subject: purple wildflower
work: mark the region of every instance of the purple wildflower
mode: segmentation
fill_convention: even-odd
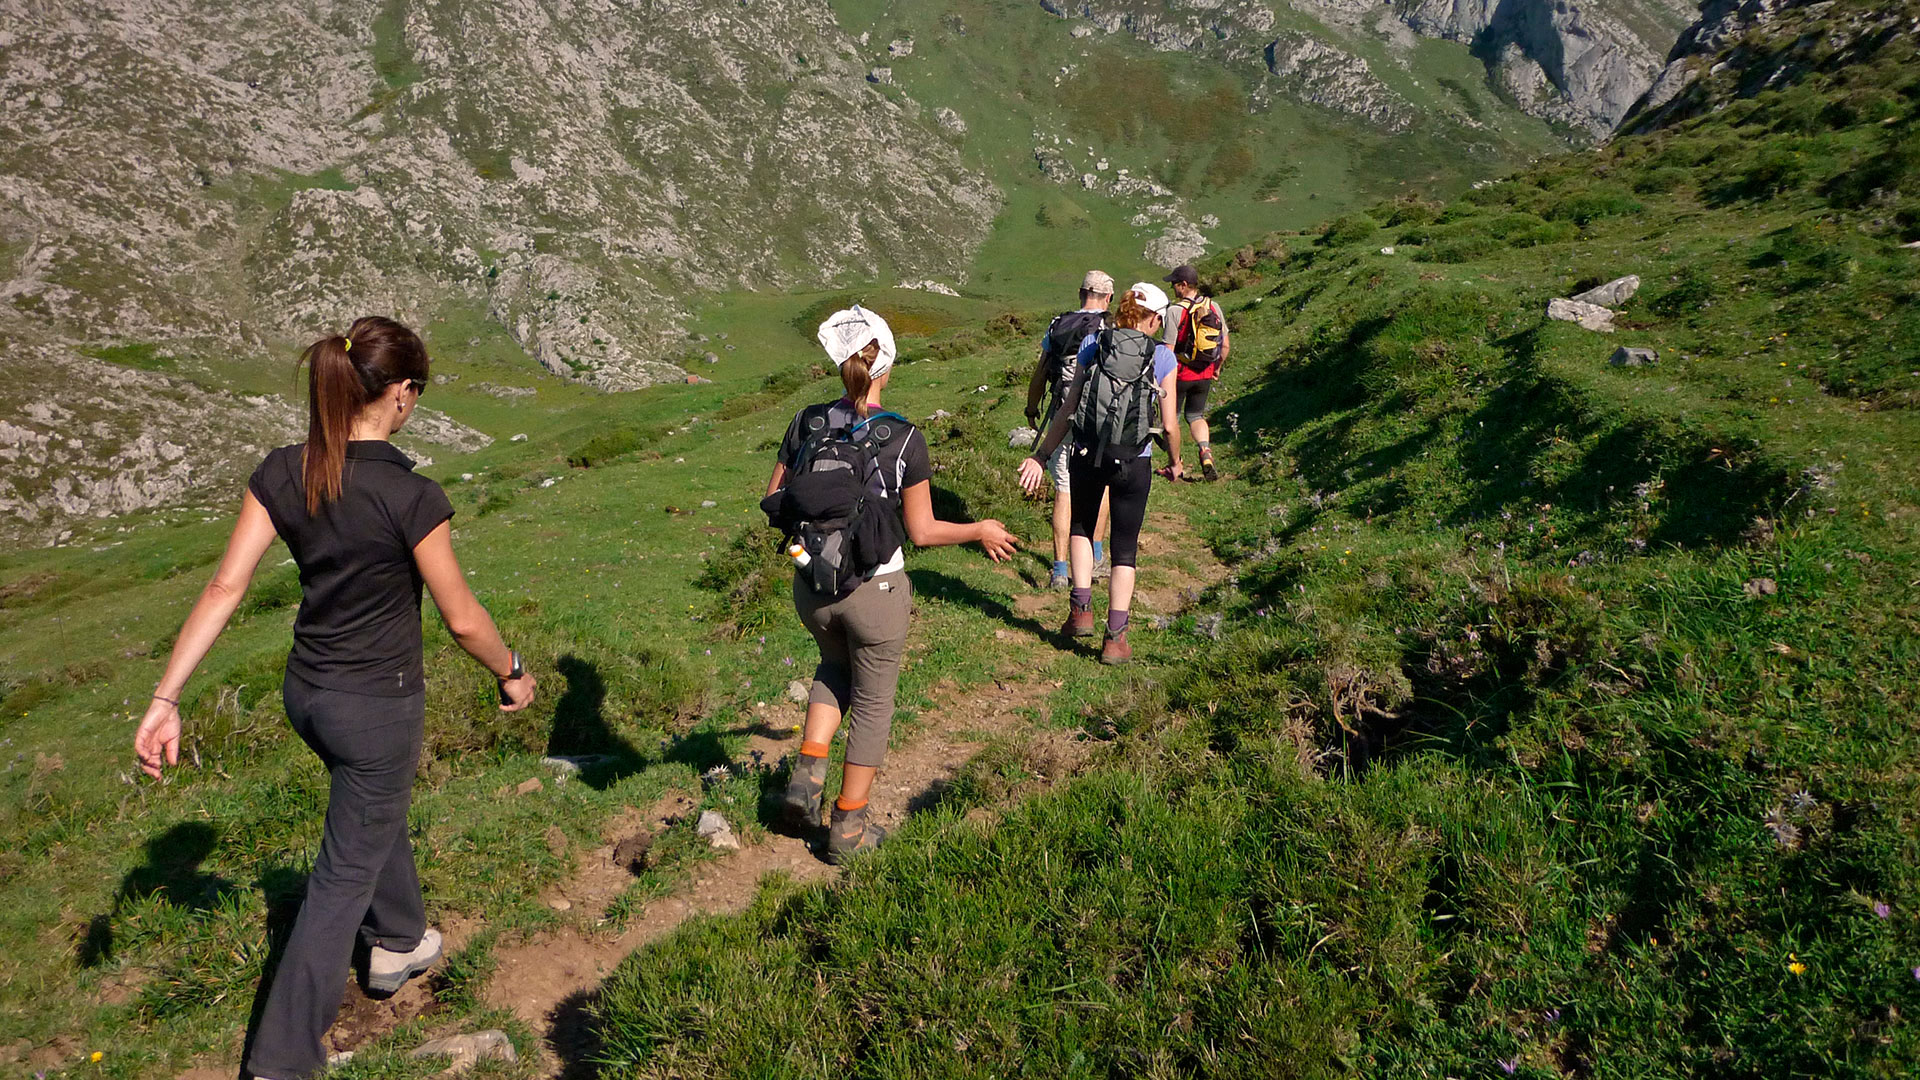
[[[1890,907],[1884,902],[1876,901],[1873,905],[1872,909],[1875,916],[1881,919],[1886,919],[1890,917]]]
[[[1496,1062],[1506,1075],[1513,1075],[1517,1069],[1517,1059],[1513,1060],[1501,1060]]]
[[[1549,1025],[1558,1024],[1562,1015],[1560,1009],[1556,1007],[1547,1011],[1544,1015],[1544,1018]]]
[[[794,662],[793,658],[790,656],[785,656],[782,663],[786,666],[792,666]]]

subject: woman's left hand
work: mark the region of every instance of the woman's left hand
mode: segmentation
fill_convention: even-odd
[[[152,701],[136,732],[134,746],[141,769],[154,779],[162,777],[163,764],[172,765],[178,762],[182,726],[177,707],[156,697]]]
[[[989,558],[996,562],[1003,561],[1012,557],[1017,547],[1017,540],[998,520],[988,519],[980,522],[981,532],[980,542]]]
[[[1045,467],[1040,461],[1030,456],[1021,462],[1019,469],[1019,479],[1024,491],[1029,495],[1036,494],[1045,478]]]

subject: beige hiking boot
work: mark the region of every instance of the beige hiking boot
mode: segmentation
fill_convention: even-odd
[[[396,952],[377,946],[370,947],[367,974],[367,989],[373,992],[387,994],[397,992],[406,981],[426,971],[442,957],[442,936],[437,929],[429,927],[424,933],[419,944],[409,952]]]

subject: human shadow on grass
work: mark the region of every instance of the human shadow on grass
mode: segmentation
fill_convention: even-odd
[[[604,1041],[601,1034],[601,1020],[594,1014],[600,993],[596,989],[575,991],[563,999],[553,1010],[551,1024],[546,1033],[545,1040],[549,1048],[559,1060],[560,1068],[556,1076],[561,1080],[589,1080],[600,1075],[600,1056]]]
[[[949,574],[929,569],[914,569],[907,572],[916,596],[968,606],[1015,629],[1023,630],[1044,638],[1051,634],[1051,629],[1035,619],[1021,615],[996,596]]]
[[[128,903],[159,897],[172,906],[208,912],[236,890],[236,886],[220,876],[204,872],[199,868],[217,845],[218,835],[213,825],[203,822],[188,822],[172,826],[145,842],[145,862],[127,874],[115,896],[111,911],[92,917],[78,949],[78,961],[82,967],[93,968],[113,959],[113,920]]]
[[[557,700],[545,753],[549,757],[566,759],[577,765],[581,781],[600,791],[645,767],[647,758],[626,738],[615,731],[607,715],[607,683],[596,664],[571,653],[558,658],[554,669],[567,683]]]

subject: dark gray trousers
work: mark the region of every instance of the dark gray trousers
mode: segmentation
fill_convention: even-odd
[[[323,1037],[335,1020],[350,971],[355,939],[403,953],[417,947],[426,927],[423,901],[408,837],[407,816],[424,734],[424,691],[405,697],[378,697],[316,687],[290,673],[283,683],[283,700],[293,728],[330,770],[331,783],[322,840],[292,932],[274,975],[246,1065],[251,1074],[283,1080],[308,1077],[326,1065]]]

